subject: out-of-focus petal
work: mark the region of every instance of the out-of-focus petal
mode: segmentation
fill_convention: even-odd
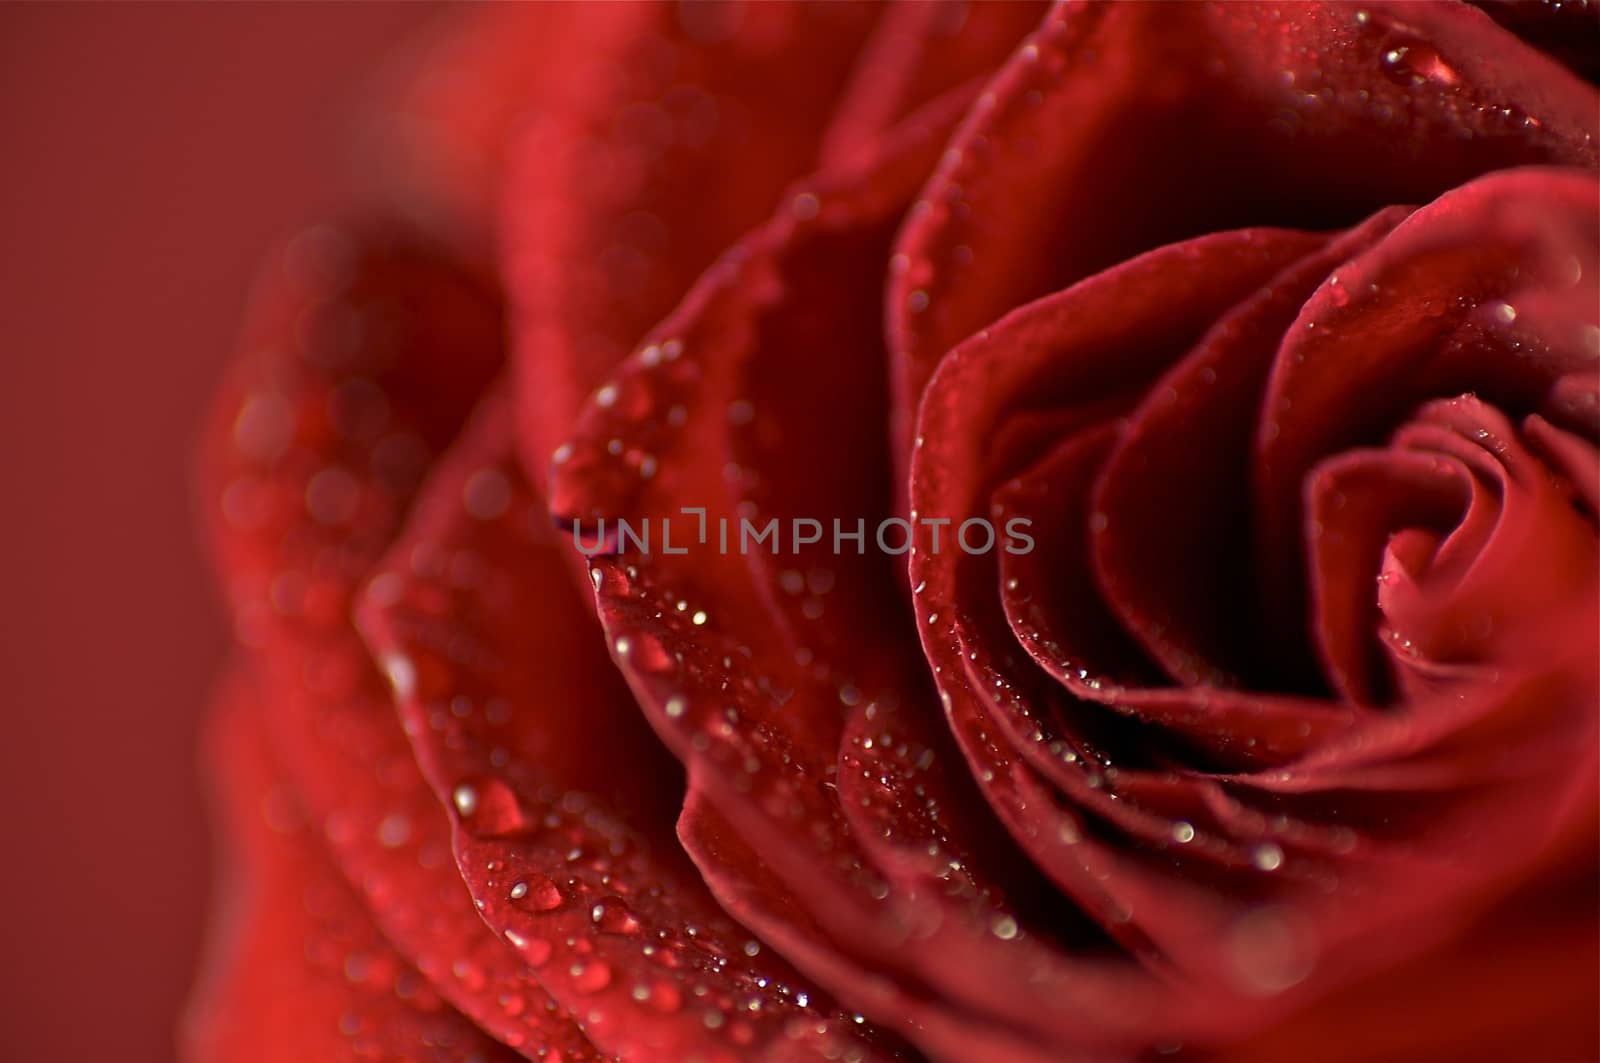
[[[629,1058],[775,1059],[884,1058],[891,1056],[781,960],[723,915],[675,841],[672,823],[683,792],[678,772],[610,665],[604,637],[573,589],[562,542],[516,466],[509,402],[498,394],[487,402],[454,450],[444,459],[367,596],[366,628],[396,685],[402,717],[424,773],[452,818],[455,853],[478,911],[603,1050]],[[654,653],[642,640],[633,653]]]
[[[308,1060],[405,1058],[432,1061],[505,1061],[521,1058],[450,1007],[382,936],[360,897],[331,864],[313,824],[303,817],[292,784],[272,762],[262,721],[269,710],[242,672],[225,681],[205,739],[208,774],[228,858],[206,967],[186,1013],[182,1038],[183,1058],[199,1063],[303,1063]]]
[[[533,115],[515,134],[505,201],[502,274],[508,289],[515,342],[515,390],[522,455],[536,486],[543,484],[554,448],[570,433],[581,405],[724,249],[773,211],[783,188],[815,167],[819,145],[860,49],[881,14],[872,4],[779,3],[602,5],[604,29],[579,42],[586,60],[554,104]]]

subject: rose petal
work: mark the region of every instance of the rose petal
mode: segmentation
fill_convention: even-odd
[[[1379,584],[1379,605],[1392,636],[1422,657],[1445,662],[1519,663],[1547,649],[1526,641],[1530,618],[1566,613],[1600,582],[1600,559],[1594,525],[1574,510],[1572,492],[1527,452],[1505,416],[1473,397],[1430,403],[1396,435],[1395,446],[1452,459],[1466,467],[1475,498],[1468,511],[1477,510],[1476,496],[1485,495],[1493,527],[1478,530],[1469,520],[1440,539],[1425,558],[1393,573],[1397,578]]]
[[[1550,468],[1566,480],[1592,519],[1600,515],[1600,461],[1596,461],[1596,446],[1577,434],[1557,428],[1535,413],[1524,420],[1523,431],[1528,443],[1537,450]]]
[[[416,677],[398,688],[402,716],[425,774],[452,816],[457,858],[483,920],[524,956],[557,1002],[580,1019],[587,1036],[609,1053],[650,1058],[834,1058],[841,1052],[887,1059],[853,1023],[829,1015],[830,1001],[723,916],[672,839],[672,813],[681,800],[679,772],[647,729],[625,687],[612,679],[604,638],[570,588],[565,552],[515,463],[508,403],[497,397],[487,404],[431,481],[407,530],[373,584],[364,623],[377,653],[393,672]]]
[[[531,1054],[553,1049],[572,1059],[594,1057],[585,1039],[550,1001],[523,962],[483,926],[450,859],[448,823],[420,775],[386,689],[349,619],[349,604],[396,531],[431,453],[448,441],[500,359],[497,306],[462,271],[437,251],[400,234],[374,229],[342,237],[324,233],[309,247],[292,243],[286,276],[269,275],[231,385],[219,401],[204,473],[215,547],[242,641],[251,649],[260,688],[274,707],[266,726],[309,818],[321,824],[339,868],[360,891],[383,932],[445,999],[498,1039]]]
[[[1210,688],[1194,690],[1156,685],[1160,677],[1103,604],[1089,563],[1091,528],[1090,488],[1118,430],[1106,425],[1064,439],[1055,450],[994,494],[1005,518],[1029,520],[1035,546],[1029,553],[1003,555],[1000,560],[1000,596],[1011,631],[1036,664],[1077,697],[1093,701],[1183,737],[1185,744],[1215,762],[1244,764],[1274,763],[1300,752],[1349,727],[1352,721],[1324,701]]]
[[[1592,375],[1593,358],[1582,354],[1575,320],[1600,321],[1600,298],[1579,280],[1600,272],[1600,239],[1597,235],[1593,178],[1573,171],[1521,170],[1482,178],[1445,195],[1414,213],[1385,240],[1338,269],[1339,285],[1327,283],[1307,302],[1278,351],[1257,433],[1254,479],[1256,542],[1267,623],[1262,631],[1282,655],[1304,654],[1301,561],[1303,548],[1302,484],[1313,463],[1337,451],[1379,441],[1414,405],[1431,397],[1475,391],[1510,412],[1562,414],[1548,398],[1561,376],[1584,367]],[[1516,303],[1541,296],[1558,297],[1572,326],[1534,342],[1533,336],[1505,329],[1517,319]]]
[[[1059,938],[1082,932],[1082,921],[1046,908],[1037,875],[1013,851],[1002,862],[989,854],[1008,847],[949,775],[959,770],[931,710],[890,565],[849,554],[827,560],[840,574],[827,591],[785,579],[791,534],[784,528],[783,560],[719,541],[719,520],[766,519],[766,504],[788,517],[804,499],[817,518],[850,517],[857,502],[887,513],[889,494],[871,460],[857,460],[857,422],[881,424],[881,415],[822,420],[820,410],[868,401],[882,354],[870,292],[861,293],[855,264],[885,244],[949,121],[938,104],[860,172],[824,176],[803,188],[819,205],[811,219],[782,215],[728,255],[591,406],[553,483],[553,510],[571,522],[620,517],[676,521],[673,538],[690,557],[659,548],[647,552],[612,531],[593,560],[600,614],[620,664],[659,731],[690,767],[689,808],[711,807],[737,836],[739,846],[694,845],[697,858],[751,850],[801,908],[782,926],[782,904],[743,901],[776,941],[798,942],[819,925],[846,955],[815,948],[794,956],[800,965],[847,1000],[937,1053],[965,1043],[953,1022],[923,1023],[915,1000],[947,998],[947,1015],[968,1013],[971,1031],[1011,1026],[1023,1045],[1077,1044],[1101,1052],[1178,1018],[1170,997],[1145,975],[1066,955]],[[865,753],[879,727],[893,732],[896,764]],[[825,631],[785,585],[827,599]],[[745,868],[703,868],[727,897]],[[678,510],[703,507],[706,538]],[[897,644],[872,627],[878,617],[907,636]],[[738,476],[726,476],[724,457],[742,458]],[[876,976],[863,982],[857,956],[867,959]],[[682,826],[687,838],[702,836],[692,817]],[[1063,993],[1082,1004],[1063,1010]]]
[[[850,82],[834,112],[822,152],[822,169],[832,169],[852,163],[902,120],[941,95],[994,72],[1048,11],[1048,4],[1025,0],[1003,3],[969,3],[964,0],[913,0],[888,6],[860,56]]]
[[[511,1060],[518,1057],[445,1004],[378,932],[362,902],[330,862],[295,800],[293,787],[267,756],[263,705],[246,677],[236,674],[226,684],[207,729],[206,748],[211,784],[229,848],[224,902],[218,910],[205,971],[186,1012],[182,1039],[185,1059],[226,1059],[240,1063],[298,1063],[313,1059]]]
[[[1251,225],[1339,227],[1393,202],[1423,202],[1491,168],[1542,162],[1595,165],[1595,91],[1532,49],[1517,45],[1481,14],[1446,5],[1303,3],[1283,8],[1254,4],[1190,5],[1171,9],[1140,5],[1059,5],[990,86],[922,195],[924,203],[903,231],[888,306],[901,445],[909,439],[911,411],[940,357],[957,342],[1016,306],[1156,246],[1196,234]]]
[[[1551,3],[1544,0],[1470,0],[1506,29],[1563,64],[1576,74],[1593,82],[1600,78],[1600,49],[1595,48],[1595,40],[1600,37],[1600,9],[1589,3]]]
[[[1468,486],[1458,465],[1415,454],[1360,450],[1343,453],[1319,465],[1307,483],[1312,627],[1324,668],[1334,689],[1346,698],[1371,706],[1389,701],[1391,692],[1376,638],[1380,620],[1373,582],[1378,578],[1387,533],[1399,528],[1446,528],[1465,511]]]
[[[1483,895],[1511,888],[1570,823],[1588,752],[1555,749],[1595,729],[1591,700],[1577,693],[1592,669],[1573,668],[1575,648],[1592,628],[1593,611],[1563,604],[1543,633],[1574,631],[1530,673],[1417,702],[1402,721],[1354,713],[1308,743],[1279,745],[1275,770],[1214,776],[1186,766],[1158,731],[1129,729],[1053,694],[1010,658],[991,596],[997,581],[990,559],[939,557],[924,533],[911,562],[924,641],[959,742],[983,790],[1017,840],[1066,892],[1147,962],[1175,964],[1193,981],[1273,1001],[1253,1009],[1219,995],[1210,1006],[1240,1028],[1460,930]],[[1014,313],[946,356],[924,396],[912,466],[913,513],[1012,515],[1011,502],[1056,508],[1039,535],[1048,552],[1036,563],[1007,559],[1008,571],[1037,575],[1037,588],[1007,587],[1014,622],[1036,656],[1045,657],[1035,618],[1018,613],[1031,594],[1062,603],[1069,640],[1105,622],[1086,618],[1087,573],[1072,580],[1073,557],[1085,554],[1085,484],[1121,427],[1090,428],[1055,415],[1056,425],[1073,425],[1043,461],[1029,466],[991,512],[988,494],[1018,461],[982,456],[981,440],[999,437],[1014,416],[1042,425],[1053,410],[1078,404],[1095,417],[1114,416],[1116,395],[1145,390],[1142,383],[1191,348],[1209,322],[1263,281],[1250,268],[1276,273],[1301,253],[1285,242],[1278,263],[1232,233],[1154,252]],[[1146,693],[1103,681],[1085,670],[1072,692],[1121,704],[1152,723]],[[1252,706],[1262,723],[1284,703],[1250,694],[1218,698],[1188,688],[1170,700]],[[1137,664],[1128,647],[1079,642],[1076,652],[1103,652],[1115,669]],[[1333,264],[1393,224],[1392,218],[1300,279],[1302,292]],[[1394,812],[1398,792],[1431,795],[1409,815]],[[1527,735],[1509,746],[1498,727],[1522,719]],[[1592,527],[1573,531],[1577,557],[1592,551]],[[1236,715],[1242,735],[1254,740],[1259,727]],[[1047,584],[1065,570],[1065,589]],[[1419,888],[1432,907],[1420,912]],[[1055,675],[1073,675],[1058,659]]]
[[[1100,471],[1091,502],[1095,532],[1089,540],[1098,587],[1118,619],[1173,680],[1185,686],[1248,687],[1255,690],[1315,688],[1315,681],[1280,672],[1279,662],[1260,654],[1249,540],[1241,531],[1248,526],[1251,436],[1278,344],[1304,301],[1340,263],[1383,238],[1409,211],[1392,207],[1285,269],[1260,291],[1222,318],[1196,347],[1155,382],[1133,413]]]
[[[802,966],[820,971],[819,977],[830,984],[851,986],[852,995],[866,1011],[902,1016],[905,1024],[924,1031],[923,1038],[946,1056],[1023,1063],[1057,1058],[1054,1050],[985,1021],[981,1016],[956,1013],[947,1003],[919,992],[922,988],[884,977],[871,955],[853,956],[851,949],[832,939],[825,928],[804,916],[806,906],[769,870],[758,854],[743,843],[730,825],[696,793],[685,807],[682,823],[683,841],[707,875],[707,881],[727,909]]]
[[[771,211],[785,186],[811,169],[835,101],[850,75],[854,56],[879,16],[869,5],[760,3],[607,6],[604,33],[582,43],[591,59],[557,104],[542,112],[517,133],[508,192],[503,274],[513,302],[517,394],[523,458],[537,485],[544,482],[553,449],[568,436],[583,402],[630,349],[667,313],[716,255]]]
[[[503,183],[511,134],[530,114],[558,99],[581,74],[622,9],[613,4],[606,14],[570,4],[506,4],[479,6],[451,12],[434,33],[424,37],[387,72],[380,106],[369,136],[377,142],[371,180],[393,198],[397,207],[460,247],[470,247],[486,259],[492,258],[494,223]]]
[[[1510,899],[1481,914],[1473,933],[1456,940],[1445,952],[1395,966],[1307,1008],[1267,1034],[1228,1048],[1229,1058],[1244,1063],[1272,1063],[1301,1054],[1307,1045],[1338,1045],[1340,1059],[1376,1063],[1398,1059],[1422,1063],[1488,1063],[1508,1059],[1588,1059],[1600,1054],[1600,1037],[1591,1021],[1573,1019],[1592,1015],[1600,929],[1594,914],[1593,885],[1597,869],[1592,866],[1558,878],[1554,886]],[[1398,1000],[1405,1000],[1405,1022],[1393,1021]]]
[[[1153,379],[1182,356],[1230,306],[1321,242],[1303,234],[1249,231],[1203,238],[1150,254],[1011,315],[950,355],[939,379],[946,381],[925,396],[913,468],[913,509],[960,518],[989,511],[985,495],[1015,470],[975,468],[982,441],[1019,412],[1081,408],[1100,417],[1128,407]],[[1021,555],[1005,555],[1006,597],[1023,644],[1078,694],[1131,706],[1121,682],[1142,682],[1137,655],[1106,641],[1109,617],[1088,615],[1094,601],[1083,529],[1095,526],[1080,508],[1080,524],[1066,530],[1059,520],[1087,502],[1085,487],[1098,451],[1085,434],[1066,443],[1042,468],[1060,481],[1039,480],[1056,513],[1041,524],[1036,563]],[[992,559],[934,554],[925,535],[912,562],[912,579],[929,603],[955,603],[956,609],[919,608],[928,655],[947,670],[976,646],[994,645],[995,615],[986,635],[982,611],[999,582]],[[1000,499],[1002,520],[1035,513],[1016,492],[1029,492],[1027,477]],[[1202,711],[1196,734],[1225,745],[1230,734]],[[1292,741],[1301,721],[1295,719],[1283,737]],[[1170,701],[1202,701],[1188,692]],[[1051,611],[1065,609],[1058,622]]]

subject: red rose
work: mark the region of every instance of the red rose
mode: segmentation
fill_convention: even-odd
[[[208,512],[242,647],[210,740],[242,891],[189,1025],[195,1058],[1113,1060],[1164,1053],[1235,1060],[1589,1059],[1596,1044],[1600,402],[1600,216],[1592,56],[1558,28],[1571,9],[1388,3],[1069,5],[492,7],[421,57],[382,125],[393,183],[368,222],[302,235],[274,260],[206,454]]]

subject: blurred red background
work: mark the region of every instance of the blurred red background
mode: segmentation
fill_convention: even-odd
[[[5,574],[0,666],[7,734],[0,744],[0,779],[5,805],[0,1052],[8,1061],[171,1060],[175,1019],[189,985],[208,897],[209,844],[195,766],[195,731],[225,644],[224,623],[192,529],[189,455],[201,413],[232,344],[257,257],[272,240],[331,212],[346,198],[353,129],[376,63],[437,11],[425,5],[108,5],[3,5],[0,15],[0,365],[0,548]]]

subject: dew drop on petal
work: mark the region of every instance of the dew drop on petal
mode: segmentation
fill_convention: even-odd
[[[1315,956],[1310,941],[1276,910],[1267,907],[1245,914],[1230,929],[1226,938],[1225,951],[1235,981],[1247,992],[1258,996],[1279,993],[1301,982],[1309,975],[1315,964]]]
[[[552,911],[562,904],[563,898],[558,887],[549,879],[538,874],[514,883],[508,893],[510,899],[533,911]]]
[[[574,986],[582,993],[595,993],[609,986],[611,979],[611,969],[605,961],[597,960],[574,966],[571,971]]]
[[[674,660],[659,638],[649,632],[641,632],[634,635],[617,637],[614,644],[616,655],[638,669],[650,673],[659,673],[667,671],[673,666]]]
[[[410,697],[415,690],[416,680],[416,672],[415,667],[408,658],[397,654],[386,655],[383,664],[384,670],[396,695],[402,699]]]
[[[675,1012],[681,1007],[682,997],[676,986],[666,982],[660,982],[649,988],[648,1002],[653,1008],[660,1012],[669,1014]]]
[[[511,504],[511,486],[506,476],[496,468],[485,468],[473,473],[463,485],[463,504],[468,514],[479,520],[492,520],[504,514]]]
[[[389,848],[395,848],[405,845],[411,835],[411,826],[408,818],[404,814],[394,813],[383,818],[377,829],[377,838],[382,845]]]
[[[1267,841],[1256,846],[1252,852],[1252,862],[1259,869],[1263,871],[1274,871],[1282,865],[1284,857],[1283,850],[1277,845]]]
[[[1403,85],[1421,85],[1429,81],[1450,87],[1458,83],[1459,75],[1440,55],[1434,47],[1421,41],[1409,40],[1395,42],[1383,51],[1380,58],[1380,68],[1390,80]]]
[[[291,441],[294,430],[294,409],[287,400],[277,394],[257,394],[247,400],[239,411],[233,427],[234,441],[239,450],[248,457],[261,462],[270,462],[281,456]]]
[[[452,796],[458,810],[463,817],[463,826],[472,834],[479,837],[502,837],[525,833],[531,825],[528,815],[514,791],[500,778],[488,776],[458,785]],[[462,790],[470,791],[470,811],[462,807]]]
[[[543,938],[527,938],[513,939],[509,932],[506,938],[522,951],[525,961],[531,966],[537,967],[548,961],[553,951],[551,943]]]
[[[634,914],[622,899],[615,897],[606,897],[594,904],[591,910],[591,919],[597,930],[603,933],[622,935],[633,935],[640,931],[640,923]]]
[[[360,503],[360,484],[349,471],[338,467],[329,467],[318,472],[309,481],[305,490],[305,502],[307,510],[314,519],[323,524],[330,525],[346,524],[354,518]]]

